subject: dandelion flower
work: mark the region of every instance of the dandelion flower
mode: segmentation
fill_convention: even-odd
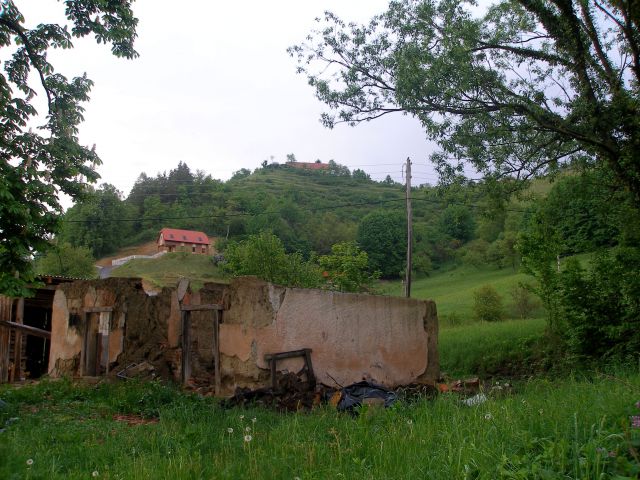
[[[256,423],[257,422],[257,418],[255,417],[251,419],[252,423]]]
[[[34,461],[34,460],[30,458],[26,460],[26,464],[29,466],[33,465]]]
[[[92,477],[97,477],[99,476],[99,472],[97,471],[93,471],[92,473]]]
[[[249,433],[250,431],[251,433],[251,427],[248,426],[245,428],[245,432]]]
[[[252,436],[250,435],[245,435],[244,437],[244,441],[247,443],[251,442],[252,440]]]
[[[227,427],[227,433],[232,434],[233,432],[233,428],[229,427],[228,429]]]
[[[484,416],[485,420],[491,420],[492,418],[492,417],[491,413],[486,413]]]

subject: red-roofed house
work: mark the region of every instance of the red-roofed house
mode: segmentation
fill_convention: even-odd
[[[314,170],[328,170],[331,165],[319,162],[312,163],[302,162],[289,162],[284,165],[299,169]]]
[[[207,235],[202,232],[196,231],[167,228],[163,228],[159,234],[157,244],[159,252],[190,252],[196,254],[209,254],[211,243]]]

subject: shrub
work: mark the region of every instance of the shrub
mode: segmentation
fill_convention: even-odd
[[[344,292],[359,292],[369,290],[374,280],[378,278],[379,274],[368,274],[369,263],[367,253],[363,251],[353,242],[341,242],[332,246],[330,255],[320,256],[319,261],[320,267],[326,272],[330,288]]]
[[[599,357],[613,357],[623,360],[637,355],[640,348],[640,248],[619,248],[611,251],[597,254],[588,270],[584,269],[576,259],[569,259],[564,270],[559,277],[559,300],[561,314],[565,321],[565,334],[569,348],[572,352],[582,356]]]
[[[514,315],[517,318],[523,319],[531,317],[533,312],[537,309],[539,305],[531,291],[532,290],[531,286],[524,284],[520,284],[513,287],[510,292],[513,303],[512,307]]]
[[[485,285],[474,291],[474,303],[473,310],[476,320],[481,321],[498,321],[504,319],[504,311],[502,298],[492,285]]]
[[[318,287],[322,281],[319,268],[311,262],[306,262],[299,253],[287,254],[281,240],[270,232],[263,232],[257,235],[252,235],[246,240],[236,243],[230,243],[225,252],[225,261],[222,265],[223,271],[231,276],[254,275],[266,281],[286,286],[304,287],[309,288]]]

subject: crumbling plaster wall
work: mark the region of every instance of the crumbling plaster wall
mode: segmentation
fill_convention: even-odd
[[[334,380],[344,385],[366,378],[388,386],[434,381],[439,373],[437,344],[438,324],[435,304],[431,301],[280,287],[251,277],[243,277],[226,284],[207,284],[199,291],[186,293],[182,303],[194,305],[214,303],[224,305],[220,329],[221,379],[224,393],[232,393],[237,386],[259,387],[269,385],[269,371],[264,354],[311,348],[314,371],[319,382],[332,385]],[[79,375],[85,325],[72,321],[82,317],[83,309],[94,307],[113,307],[109,341],[109,361],[119,368],[145,360],[153,364],[160,375],[180,381],[182,356],[180,303],[176,289],[164,289],[156,295],[145,294],[140,279],[113,279],[82,281],[62,285],[56,293],[53,306],[52,341],[49,369],[51,375]],[[213,344],[213,311],[191,313],[191,376],[201,382],[213,382],[214,363]],[[298,371],[303,365],[301,358],[278,362],[278,370]]]
[[[49,375],[54,376],[69,375],[73,376],[81,374],[80,364],[85,333],[87,327],[83,313],[87,308],[109,307],[113,309],[109,326],[109,363],[125,364],[147,360],[152,361],[163,374],[175,373],[168,371],[174,356],[167,348],[167,327],[170,318],[180,319],[177,298],[174,290],[164,289],[156,295],[150,296],[143,290],[141,279],[110,278],[102,280],[79,281],[61,285],[57,290],[54,297],[52,317],[52,335],[49,362]],[[170,357],[167,361],[164,356]]]
[[[435,381],[439,374],[439,365],[437,347],[438,321],[434,302],[411,299],[278,287],[253,278],[243,278],[232,281],[226,293],[223,322],[220,327],[221,370],[223,385],[226,390],[264,381],[268,374],[268,366],[264,359],[264,354],[311,348],[314,372],[321,383],[332,385],[334,381],[346,385],[366,378],[391,387],[420,381],[424,382]],[[278,370],[298,371],[303,365],[302,358],[278,362]]]

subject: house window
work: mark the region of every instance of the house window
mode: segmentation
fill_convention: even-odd
[[[206,252],[206,247],[204,246],[202,246],[202,254],[205,254]]]
[[[196,251],[196,247],[194,244],[192,247],[192,253],[195,253]]]

